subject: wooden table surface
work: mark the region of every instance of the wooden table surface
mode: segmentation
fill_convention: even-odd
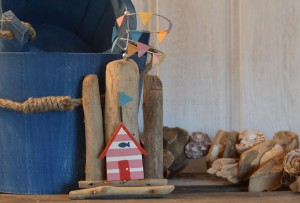
[[[182,203],[186,202],[191,203],[195,202],[208,203],[216,203],[220,202],[225,203],[249,203],[247,202],[256,203],[273,203],[277,202],[292,203],[300,202],[300,193],[284,192],[271,192],[259,193],[237,192],[200,192],[196,193],[176,193],[160,198],[133,199],[123,199],[88,200],[70,200],[68,195],[20,195],[0,194],[0,203],[17,203],[21,202],[28,203],[88,203],[105,202],[118,203],[122,200],[122,202],[129,202],[136,203],[140,202],[147,203],[145,202],[168,203]]]
[[[120,203],[120,199],[122,202],[135,203],[141,202],[144,203],[150,202],[161,203],[192,203],[196,202],[207,203],[249,203],[247,202],[256,203],[275,203],[279,202],[288,203],[296,203],[300,202],[300,193],[295,193],[288,191],[277,191],[271,192],[251,193],[247,192],[247,184],[239,185],[234,185],[222,179],[206,174],[196,174],[191,177],[191,173],[187,176],[183,174],[175,179],[171,179],[167,182],[176,186],[176,187],[172,194],[163,197],[155,198],[118,198],[112,199],[90,200],[70,200],[68,195],[22,195],[0,194],[0,203],[67,203],[90,203],[103,202]]]

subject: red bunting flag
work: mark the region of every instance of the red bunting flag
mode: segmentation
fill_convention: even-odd
[[[158,32],[158,39],[161,44],[162,42],[166,36],[168,32],[168,30],[162,30]]]
[[[137,41],[138,55],[139,58],[145,54],[151,47],[148,45],[138,42]]]
[[[116,19],[118,20],[116,20],[119,27],[121,27],[122,23],[124,19],[125,15],[123,15],[118,18]]]

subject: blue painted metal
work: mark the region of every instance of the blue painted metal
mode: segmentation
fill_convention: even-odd
[[[0,97],[21,102],[30,97],[57,96],[67,95],[77,99],[81,97],[82,81],[86,74],[97,74],[99,78],[101,94],[105,89],[105,67],[108,62],[121,58],[121,54],[106,54],[101,52],[108,50],[111,46],[112,28],[115,22],[115,16],[124,12],[124,7],[122,7],[121,0],[46,0],[42,1],[34,0],[2,0],[3,11],[12,10],[20,20],[30,22],[37,31],[37,39],[34,44],[29,44],[22,49],[26,52],[0,52]],[[24,194],[43,194],[66,193],[77,187],[77,180],[84,180],[85,158],[85,149],[83,113],[82,107],[78,107],[72,112],[55,112],[26,115],[0,108],[0,192]],[[145,57],[140,59],[133,57],[141,69],[145,63]],[[131,1],[126,1],[128,5],[132,6]],[[150,36],[144,36],[147,41]]]
[[[12,50],[19,51],[20,51],[24,45],[28,43],[29,37],[29,29],[23,25],[23,23],[16,17],[12,11],[8,11],[2,14],[2,20],[6,20],[8,22],[4,22],[3,25],[3,30],[8,30],[12,32],[15,40],[8,40],[9,43],[10,41],[10,47],[7,48]]]

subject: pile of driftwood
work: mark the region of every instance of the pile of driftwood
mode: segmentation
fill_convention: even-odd
[[[299,191],[300,185],[300,178],[296,177],[300,175],[299,166],[300,168],[300,154],[299,150],[294,150],[299,148],[299,142],[298,135],[292,132],[286,131],[281,131],[276,133],[271,140],[265,140],[265,137],[263,133],[259,131],[251,130],[244,131],[240,133],[236,132],[230,132],[219,130],[210,148],[206,158],[208,173],[213,174],[226,179],[231,182],[236,184],[249,180],[249,191],[252,192],[273,191],[281,187],[286,184],[294,191]]]

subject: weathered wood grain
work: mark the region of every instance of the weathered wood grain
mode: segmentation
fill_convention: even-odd
[[[148,154],[144,159],[144,168],[145,178],[163,178],[163,93],[161,80],[156,76],[146,76],[144,79],[143,104],[144,126],[144,147]]]
[[[229,16],[229,0],[210,1],[206,0],[190,0],[186,1],[178,0],[164,0],[156,2],[159,13],[171,19],[173,23],[173,30],[166,37],[162,44],[158,44],[159,49],[166,53],[167,57],[165,61],[160,66],[158,73],[164,85],[164,125],[169,126],[177,126],[186,129],[190,132],[201,131],[208,133],[212,139],[218,129],[230,129],[230,114],[229,110],[230,92],[228,89],[230,81],[228,77],[230,73],[229,62],[229,46],[228,42],[229,38],[228,28]],[[163,20],[158,19],[160,29],[166,26]]]
[[[300,88],[299,81],[300,71],[299,67],[300,63],[299,58],[300,27],[298,26],[300,18],[300,1],[296,0],[285,1],[277,0],[254,0],[252,1],[242,1],[241,9],[242,32],[242,57],[243,71],[242,78],[243,91],[242,95],[243,101],[243,129],[252,128],[261,130],[270,138],[276,131],[283,130],[292,130],[299,134],[300,130],[299,119],[300,121],[300,114],[294,112],[300,108]]]
[[[138,180],[120,181],[108,181],[104,180],[100,181],[79,181],[79,188],[90,188],[100,186],[112,186],[127,187],[146,186],[156,186],[167,185],[168,181],[167,179],[140,179],[142,180]]]
[[[106,84],[105,107],[105,138],[107,144],[120,122],[120,111],[118,102],[119,96],[119,92],[123,92],[129,96],[133,98],[133,100],[122,107],[123,122],[130,132],[135,138],[139,143],[138,118],[138,113],[139,91],[139,72],[137,64],[132,60],[119,60],[111,62],[107,65],[106,72]]]
[[[89,75],[84,78],[83,85],[82,94],[82,98],[84,114],[85,127],[86,147],[86,167],[85,172],[86,176],[86,180],[100,180],[104,179],[104,162],[99,158],[99,154],[104,148],[104,137],[103,126],[102,111],[100,97],[99,85],[97,75]]]
[[[214,161],[218,158],[222,158],[223,156],[224,151],[226,147],[226,144],[230,135],[231,134],[227,131],[222,130],[218,130],[214,138],[207,155],[206,158],[206,164],[208,169]]]
[[[270,150],[276,143],[274,140],[269,140],[264,142],[263,142],[246,151],[242,153],[239,162],[239,170],[237,178],[241,181],[244,180],[248,179],[259,167],[260,163],[260,160],[264,153]]]
[[[72,191],[69,193],[69,197],[74,200],[79,199],[87,199],[91,198],[96,199],[94,198],[110,197],[110,198],[114,196],[138,196],[142,197],[144,195],[148,196],[146,197],[151,197],[151,195],[157,196],[158,195],[164,195],[169,194],[173,191],[175,187],[172,185],[165,185],[163,186],[158,186],[136,187],[123,187],[105,186],[101,186],[93,188]]]
[[[249,182],[249,192],[255,192],[272,191],[277,189],[281,187],[281,178],[284,170],[283,167],[283,163],[284,155],[279,155],[266,163],[262,166],[252,175],[251,176]]]

